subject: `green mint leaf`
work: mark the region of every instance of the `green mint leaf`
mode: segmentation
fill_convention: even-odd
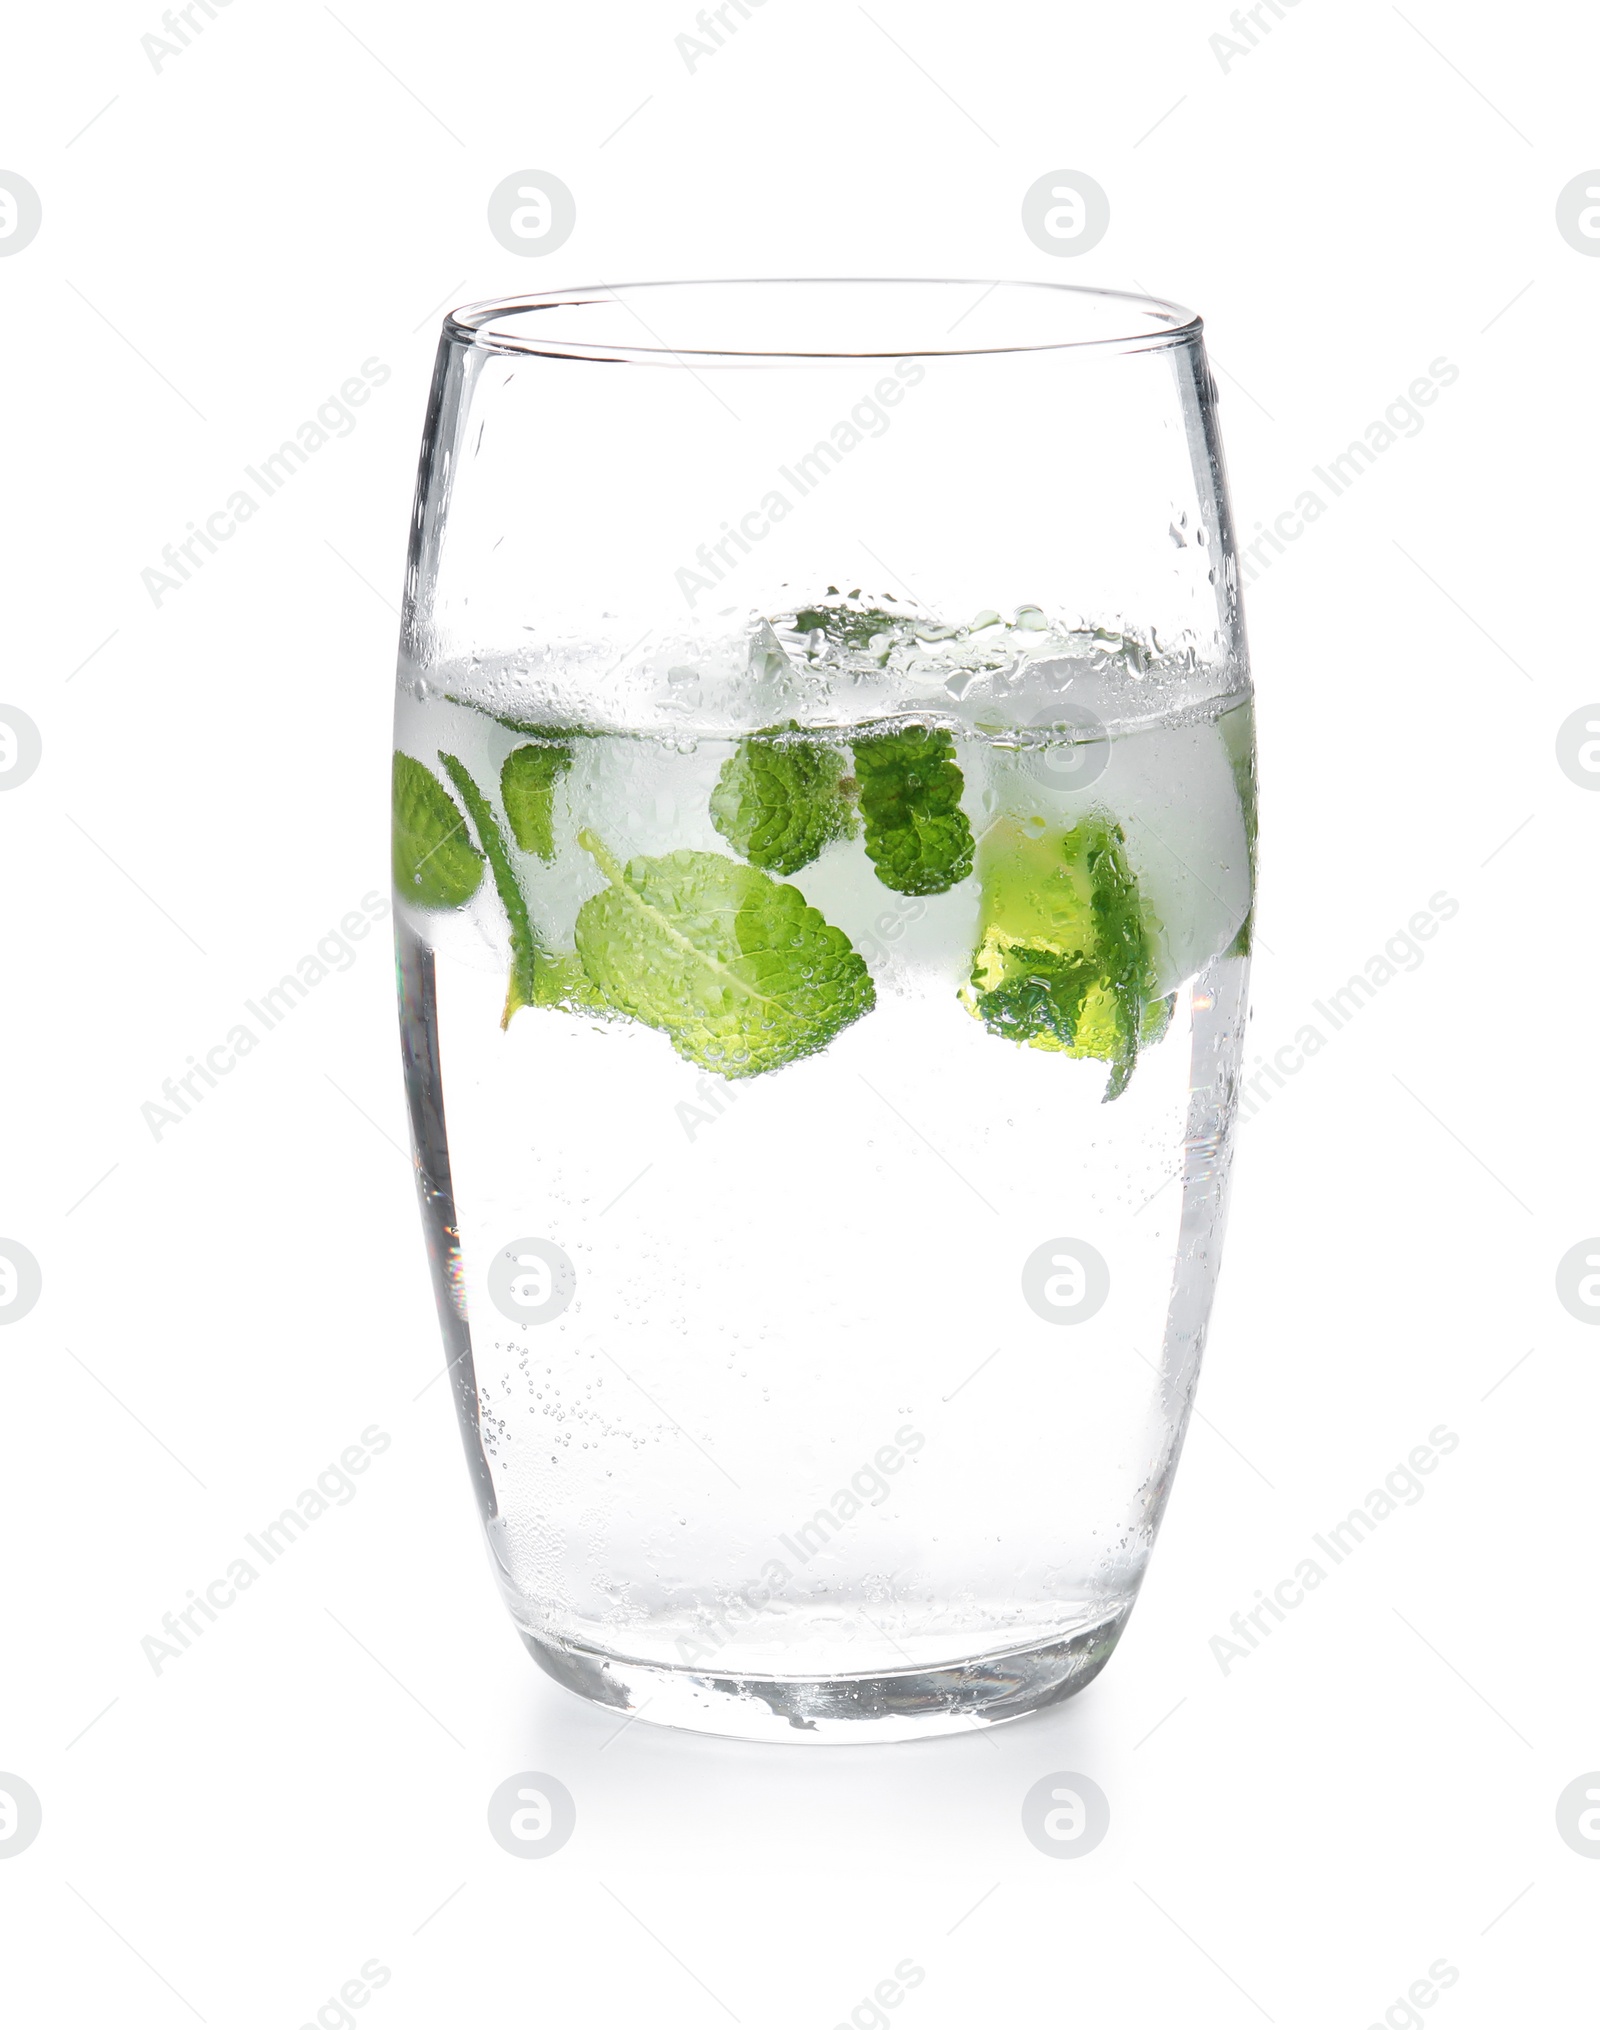
[[[710,799],[710,814],[718,832],[753,866],[775,875],[791,875],[813,861],[825,845],[852,832],[856,817],[843,792],[845,759],[838,749],[821,741],[755,736],[744,740],[724,765]]]
[[[1144,1050],[1160,1042],[1167,1033],[1175,1009],[1177,996],[1175,992],[1162,997],[1148,1001],[1144,1008],[1139,1031],[1139,1047]]]
[[[1160,1040],[1171,1017],[1172,1001],[1154,998],[1153,928],[1127,858],[1123,830],[1107,817],[1092,814],[1068,831],[1028,832],[1012,820],[997,824],[986,835],[980,855],[982,928],[964,1001],[992,1032],[1037,1048],[1105,1061],[1111,1068],[1105,1099],[1119,1097],[1133,1074],[1139,1049]]]
[[[918,627],[929,623],[904,613],[897,613],[864,600],[859,589],[841,597],[829,588],[838,603],[818,603],[798,608],[792,616],[781,614],[774,617],[773,628],[801,638],[797,652],[808,662],[883,667],[895,650],[914,646]]]
[[[583,903],[576,919],[575,942],[585,970],[611,1006],[665,1033],[681,1057],[730,1079],[777,1069],[817,1050],[874,1005],[875,992],[865,965],[842,931],[827,924],[796,889],[721,855],[682,849],[657,858],[636,857],[621,865],[592,831],[584,829],[577,840],[599,863],[610,885]]]
[[[554,858],[553,812],[555,788],[560,779],[572,766],[572,749],[563,743],[523,745],[510,753],[503,764],[500,781],[501,802],[517,847],[548,861]]]
[[[551,954],[540,946],[531,1005],[541,1008],[558,1008],[570,1013],[608,1015],[615,1013],[588,975],[576,951]]]
[[[408,901],[425,909],[462,906],[476,892],[483,874],[483,857],[472,844],[465,817],[438,779],[426,766],[398,750],[392,758],[392,873],[397,892]]]
[[[945,730],[913,725],[855,741],[853,748],[867,852],[883,885],[901,894],[924,895],[944,892],[966,877],[972,870],[974,845],[970,826],[960,807],[963,779],[951,734]]]
[[[1252,896],[1255,888],[1258,831],[1256,754],[1252,705],[1246,703],[1225,711],[1221,716],[1219,723],[1243,814]],[[1250,956],[1253,939],[1253,903],[1226,956]]]
[[[821,629],[829,645],[864,650],[874,641],[884,637],[894,637],[908,626],[904,618],[879,608],[843,605],[802,608],[795,613],[793,630],[804,635]]]
[[[499,826],[485,797],[459,758],[440,750],[439,759],[467,809],[494,878],[495,885],[510,926],[511,965],[501,1027],[505,1028],[518,1008],[536,1004],[538,948],[527,907]]]

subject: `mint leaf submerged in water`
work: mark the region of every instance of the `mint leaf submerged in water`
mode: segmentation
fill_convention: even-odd
[[[872,1008],[876,996],[866,966],[842,931],[830,926],[796,889],[721,855],[684,849],[621,864],[592,831],[579,832],[578,843],[597,860],[610,885],[584,902],[577,915],[575,940],[585,971],[611,1006],[665,1033],[681,1057],[730,1079],[774,1070],[825,1047],[839,1031]]]
[[[824,742],[797,737],[755,736],[743,740],[723,767],[709,803],[715,829],[752,865],[771,874],[790,875],[811,863],[826,844],[853,832],[856,816],[844,793],[845,760],[840,750]]]
[[[501,1027],[505,1028],[519,1007],[537,1004],[537,978],[538,950],[528,909],[497,822],[485,797],[459,758],[441,751],[439,758],[468,811],[489,865],[509,925],[511,965]]]
[[[506,757],[500,777],[501,800],[516,846],[547,861],[554,859],[554,797],[557,784],[572,766],[572,749],[561,742],[521,745]]]
[[[1127,858],[1124,834],[1111,820],[1095,814],[1065,832],[1026,833],[1014,822],[999,823],[986,835],[980,858],[983,927],[964,1001],[993,1033],[1042,1049],[1102,1060],[1112,1066],[1105,1099],[1117,1098],[1133,1074],[1139,1049],[1160,1040],[1170,1016],[1170,1001],[1155,998],[1154,929]]]
[[[880,655],[897,639],[911,633],[908,619],[883,609],[861,604],[859,591],[837,604],[798,609],[793,620],[793,630],[803,636],[821,631],[828,647]]]
[[[914,724],[853,742],[867,852],[883,885],[908,896],[943,893],[972,872],[974,844],[970,826],[959,804],[964,784],[949,731]]]
[[[560,1008],[575,1013],[609,1013],[575,952],[551,953],[540,943],[498,821],[489,802],[459,758],[440,751],[439,760],[470,815],[471,825],[450,795],[426,767],[398,751],[394,757],[394,877],[398,890],[418,905],[428,907],[460,906],[478,892],[486,858],[509,926],[511,966],[501,1028],[520,1007]],[[512,828],[525,850],[530,850],[513,817]],[[472,842],[472,830],[483,844],[482,853]]]
[[[484,859],[472,843],[465,818],[445,788],[426,766],[398,750],[392,758],[392,871],[396,890],[407,900],[423,908],[447,908],[461,906],[475,894],[483,875]]]
[[[1248,702],[1223,712],[1218,723],[1239,797],[1243,817],[1252,903],[1226,956],[1250,956],[1253,940],[1253,914],[1257,859],[1257,777],[1253,709]]]

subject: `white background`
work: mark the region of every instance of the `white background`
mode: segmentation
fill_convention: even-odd
[[[1418,2020],[1450,2027],[1586,2019],[1597,1866],[1557,1836],[1557,1794],[1600,1762],[1593,1577],[1597,1334],[1556,1302],[1555,1262],[1595,1229],[1593,840],[1600,802],[1556,767],[1557,727],[1595,697],[1593,261],[1557,235],[1556,194],[1600,159],[1593,104],[1600,26],[1578,7],[1303,0],[1222,68],[1222,3],[1079,7],[770,0],[692,74],[675,48],[685,6],[235,0],[157,72],[141,48],[152,4],[25,9],[8,25],[0,161],[43,195],[39,237],[0,265],[8,702],[42,728],[43,765],[0,801],[8,887],[4,1233],[43,1263],[43,1300],[0,1336],[5,1581],[0,1763],[39,1792],[43,1832],[0,1868],[0,1993],[14,2022],[297,2029],[372,1957],[392,1976],[352,2020],[383,2027],[599,2020],[829,2029],[909,1956],[927,1975],[887,2021],[1371,2026],[1441,1957],[1460,1975]],[[139,1109],[385,876],[390,683],[415,455],[441,308],[552,283],[702,274],[874,272],[1036,277],[1153,288],[1205,312],[1239,524],[1269,520],[1440,355],[1461,377],[1249,594],[1262,743],[1264,893],[1250,1051],[1272,1051],[1441,888],[1461,907],[1425,952],[1244,1127],[1225,1270],[1196,1422],[1143,1599],[1110,1670],[1076,1703],[994,1734],[892,1749],[786,1752],[615,1725],[535,1672],[492,1590],[445,1387],[404,1139],[389,957],[382,932],[159,1143]],[[348,438],[328,445],[192,581],[154,606],[139,576],[370,356],[393,368]],[[393,1437],[358,1488],[158,1677],[140,1643],[371,1423]],[[1441,1422],[1461,1441],[1408,1506],[1227,1674],[1210,1642]],[[558,174],[577,195],[577,231],[548,261],[503,252],[485,227],[488,190],[522,167]],[[558,1856],[519,1862],[487,1836],[490,1790],[523,1769],[556,1773],[577,1800],[577,1833]],[[1110,193],[1110,232],[1081,260],[1046,256],[1020,230],[1022,191],[1055,168],[1086,170]],[[1021,1835],[1023,1793],[1058,1769],[1091,1774],[1112,1802],[1109,1838],[1081,1860],[1047,1859]]]

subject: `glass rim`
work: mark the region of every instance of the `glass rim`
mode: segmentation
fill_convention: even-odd
[[[442,337],[452,345],[493,354],[684,367],[846,363],[880,359],[991,356],[1062,351],[1140,352],[1172,348],[1198,341],[1204,328],[1200,314],[1172,300],[1139,292],[1035,279],[859,276],[665,279],[617,284],[597,283],[476,301],[450,310],[443,320]],[[1128,305],[1128,328],[1090,335],[1016,339],[997,342],[813,348],[670,346],[627,298],[650,291],[719,289],[747,291],[797,288],[893,291],[904,289],[982,290],[957,323],[998,292],[1041,292],[1081,304]],[[647,342],[637,344],[493,329],[501,321],[552,311],[618,303],[638,319]]]

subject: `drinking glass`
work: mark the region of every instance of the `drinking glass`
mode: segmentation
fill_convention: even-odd
[[[496,1576],[526,1647],[561,1684],[614,1709],[710,1732],[807,1743],[912,1738],[1011,1719],[1077,1692],[1103,1667],[1127,1620],[1161,1519],[1191,1406],[1221,1245],[1248,965],[1255,829],[1253,727],[1235,551],[1200,318],[1161,300],[1039,283],[827,280],[587,287],[470,306],[445,319],[424,435],[400,647],[394,761],[394,859],[404,1058],[422,1210],[453,1389]]]

